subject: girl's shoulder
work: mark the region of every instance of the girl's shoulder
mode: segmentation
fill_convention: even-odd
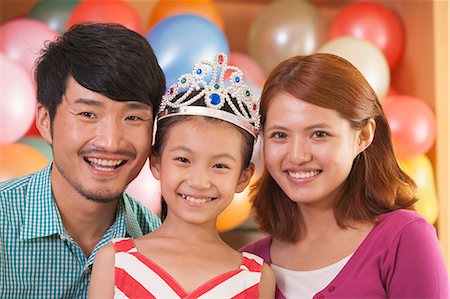
[[[245,252],[252,253],[262,258],[263,258],[266,263],[270,264],[270,247],[272,240],[272,236],[269,235],[269,236],[248,244],[239,249],[240,252]]]

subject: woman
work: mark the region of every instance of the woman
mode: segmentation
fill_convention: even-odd
[[[400,168],[395,157],[388,122],[376,95],[361,73],[350,62],[331,54],[314,54],[307,56],[297,56],[283,62],[274,69],[267,79],[262,94],[261,105],[264,161],[266,169],[252,192],[252,200],[257,222],[268,237],[246,246],[240,250],[258,254],[271,264],[277,279],[277,298],[448,298],[448,276],[439,247],[434,227],[412,209],[416,200],[414,183]]]

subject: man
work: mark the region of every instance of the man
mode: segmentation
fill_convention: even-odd
[[[137,176],[150,153],[154,117],[165,87],[164,75],[148,42],[142,36],[120,25],[106,24],[82,24],[73,27],[45,48],[37,62],[35,73],[38,91],[38,106],[36,116],[36,124],[43,137],[52,145],[54,158],[51,164],[39,172],[0,184],[0,298],[86,298],[93,258],[99,248],[114,238],[129,236],[136,237],[154,230],[160,225],[160,219],[124,192],[127,185]]]

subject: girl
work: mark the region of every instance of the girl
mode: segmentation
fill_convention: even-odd
[[[243,191],[248,184],[255,168],[250,161],[254,144],[259,128],[259,103],[253,100],[243,82],[243,74],[237,67],[227,66],[227,57],[220,53],[212,63],[204,61],[196,65],[193,72],[182,76],[176,85],[170,87],[163,100],[158,113],[157,128],[151,161],[151,170],[155,177],[161,181],[161,191],[163,199],[162,226],[152,233],[137,239],[119,239],[101,249],[96,256],[89,293],[89,298],[273,298],[275,290],[275,277],[270,267],[263,263],[262,259],[250,253],[240,253],[231,248],[221,239],[216,230],[216,218],[230,203],[235,193]],[[225,86],[225,72],[232,70],[231,85]]]
[[[314,54],[309,56],[297,56],[283,62],[274,69],[266,81],[261,98],[261,106],[265,171],[252,192],[252,200],[257,222],[269,236],[241,249],[255,253],[265,258],[275,272],[278,287],[275,298],[448,298],[448,277],[434,227],[411,209],[415,201],[414,183],[400,168],[395,157],[388,123],[379,101],[363,75],[346,60],[331,54]]]

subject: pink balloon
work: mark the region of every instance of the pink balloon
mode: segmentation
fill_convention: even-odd
[[[35,117],[36,99],[35,90],[31,80],[25,70],[11,60],[7,58],[4,54],[0,52],[0,62],[1,66],[0,87],[0,144],[12,143],[23,137],[27,132],[33,123]]]
[[[396,151],[400,159],[405,160],[411,159],[418,155],[427,153],[434,143],[436,135],[435,120],[434,115],[432,111],[425,102],[412,96],[404,95],[392,95],[386,97],[382,103],[392,132],[393,140]]]
[[[29,76],[33,76],[33,69],[35,61],[38,56],[41,49],[46,41],[52,40],[57,36],[56,32],[52,30],[45,24],[39,21],[23,18],[19,18],[8,22],[0,26],[0,50],[7,57],[23,67]]]
[[[151,172],[148,159],[143,168],[139,174],[128,186],[126,192],[133,196],[145,206],[155,213],[159,215],[161,211],[161,196],[160,181],[155,179]]]
[[[243,71],[245,80],[247,80],[257,84],[261,86],[263,85],[266,78],[265,73],[255,60],[246,54],[241,52],[230,52],[229,57],[230,64],[239,67]]]

